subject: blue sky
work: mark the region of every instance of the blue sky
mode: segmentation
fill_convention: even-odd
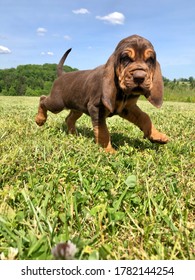
[[[3,69],[13,67],[23,64],[32,64],[57,63],[63,54],[68,48],[72,47],[72,51],[69,55],[66,64],[79,69],[90,69],[105,63],[120,40],[133,34],[138,34],[150,40],[154,46],[157,53],[157,57],[161,65],[163,76],[171,79],[191,76],[195,77],[195,0],[189,0],[110,0],[106,1],[100,0],[35,0],[31,1],[23,0],[0,0],[0,68]]]

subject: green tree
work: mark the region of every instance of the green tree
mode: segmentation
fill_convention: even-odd
[[[195,87],[195,80],[191,75],[188,80],[189,80],[190,86],[190,88],[194,89]]]

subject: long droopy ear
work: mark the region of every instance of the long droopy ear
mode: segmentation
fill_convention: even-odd
[[[103,73],[102,90],[102,101],[105,107],[112,113],[114,112],[117,90],[115,82],[115,59],[114,54],[112,54],[108,60],[105,66],[104,75]]]
[[[150,92],[150,96],[148,97],[148,101],[156,107],[159,108],[162,106],[163,100],[163,80],[160,67],[160,65],[157,61],[156,66],[156,67],[153,78],[153,86]]]

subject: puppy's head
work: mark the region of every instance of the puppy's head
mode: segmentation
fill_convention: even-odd
[[[134,96],[144,95],[154,106],[159,107],[162,105],[163,88],[162,74],[161,76],[160,66],[156,59],[156,54],[152,45],[149,41],[137,35],[134,35],[120,41],[114,52],[109,59],[106,65],[105,69],[103,85],[103,101],[105,105],[110,111],[114,109],[114,105],[116,97],[117,91],[119,89],[123,91],[125,95],[136,95]],[[107,107],[106,104],[106,99],[107,101]]]

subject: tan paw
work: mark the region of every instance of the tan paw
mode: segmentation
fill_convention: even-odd
[[[116,152],[116,150],[115,149],[111,147],[106,147],[108,148],[104,148],[104,150],[106,153],[115,154]]]
[[[45,124],[43,123],[45,123],[47,119],[44,117],[37,115],[35,119],[35,121],[37,124],[37,125],[41,126]]]
[[[149,139],[152,143],[167,144],[165,143],[169,142],[169,138],[166,136],[167,135],[159,132],[156,132],[152,134],[149,138]]]

